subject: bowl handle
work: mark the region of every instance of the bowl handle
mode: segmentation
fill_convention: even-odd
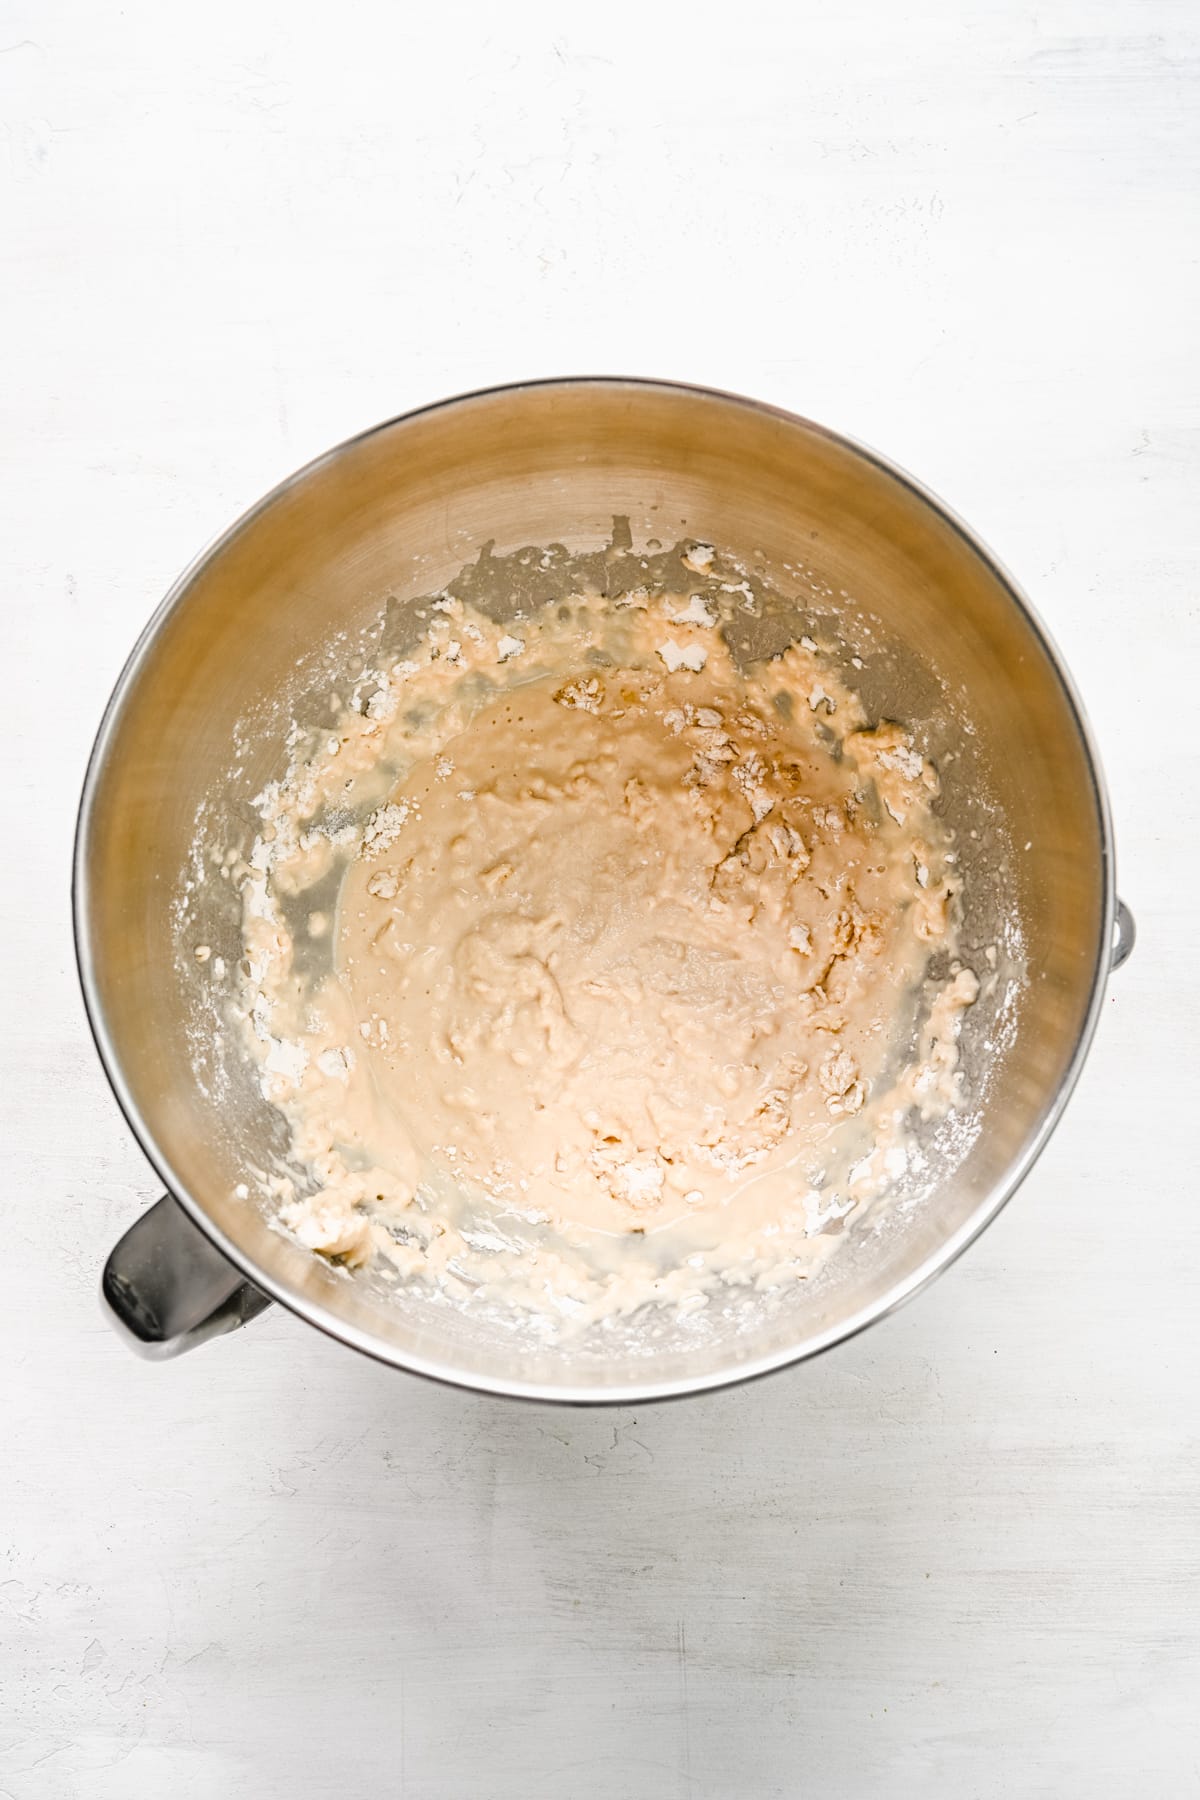
[[[1110,965],[1112,971],[1119,969],[1128,959],[1134,948],[1136,940],[1136,927],[1133,914],[1124,902],[1118,898],[1114,922],[1114,935]]]
[[[173,1198],[166,1196],[134,1223],[111,1252],[102,1276],[101,1295],[117,1328],[136,1352],[151,1361],[167,1359],[245,1324],[269,1306],[270,1298],[249,1282],[212,1244]]]

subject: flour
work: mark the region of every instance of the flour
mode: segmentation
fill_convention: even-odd
[[[690,623],[711,629],[716,623],[716,617],[703,596],[699,594],[692,594],[683,609],[666,611],[666,617],[673,623]]]
[[[669,673],[675,673],[683,669],[696,673],[703,671],[707,658],[707,652],[704,647],[698,644],[679,645],[674,639],[668,639],[658,647],[658,653]],[[674,613],[672,617],[678,622],[682,616]]]
[[[411,810],[409,802],[391,803],[376,810],[368,821],[363,834],[363,853],[369,856],[375,856],[387,850],[395,841],[409,816]]]
[[[707,574],[711,571],[715,558],[715,548],[710,544],[697,543],[685,551],[681,559],[685,567],[695,574]]]

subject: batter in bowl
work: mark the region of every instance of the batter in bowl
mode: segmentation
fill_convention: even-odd
[[[898,723],[872,721],[809,640],[749,671],[736,666],[709,598],[685,593],[629,596],[623,606],[574,595],[503,629],[444,595],[419,646],[390,670],[376,671],[322,744],[301,746],[286,778],[260,798],[264,829],[246,870],[243,1014],[268,1095],[288,1119],[303,1188],[276,1179],[283,1224],[317,1252],[355,1262],[378,1257],[397,1278],[431,1280],[457,1300],[496,1298],[548,1320],[594,1319],[654,1302],[694,1310],[722,1279],[770,1285],[807,1276],[837,1240],[823,1228],[884,1190],[908,1156],[907,1119],[955,1103],[958,1018],[979,987],[956,961],[953,844],[934,811],[938,778]],[[298,929],[328,957],[297,956]],[[927,981],[934,949],[948,973]],[[308,893],[334,898],[305,914]]]

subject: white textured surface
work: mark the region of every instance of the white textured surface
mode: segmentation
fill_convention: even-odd
[[[0,462],[5,697],[0,1392],[0,1795],[6,1800],[202,1800],[226,1790],[265,1800],[800,1796],[1174,1796],[1197,1791],[1199,1226],[1195,1193],[1200,545],[1197,540],[1200,40],[1189,0],[775,7],[602,9],[291,5],[225,0],[197,9],[5,0],[0,12],[0,322],[5,350]],[[821,1363],[742,1392],[635,1414],[532,1410],[439,1391],[357,1360],[276,1311],[252,1329],[169,1368],[138,1365],[104,1326],[94,1289],[107,1246],[157,1191],[109,1097],[84,1030],[70,952],[66,882],[73,807],[90,737],[127,647],[163,589],[197,545],[292,466],[363,424],[455,389],[575,369],[678,375],[760,394],[876,441],[942,492],[994,543],[1039,601],[1087,696],[1111,778],[1125,890],[1142,928],[1067,1121],[1017,1202],[961,1265],[907,1311]]]

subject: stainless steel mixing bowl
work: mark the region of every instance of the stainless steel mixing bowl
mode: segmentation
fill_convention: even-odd
[[[1019,589],[972,534],[925,490],[878,456],[802,419],[732,396],[662,383],[600,379],[538,383],[469,395],[393,421],[339,447],[286,481],[227,532],[178,581],[132,652],[99,731],[81,803],[75,866],[76,939],[82,985],[95,1038],[118,1101],[170,1194],[124,1237],[105,1269],[103,1294],[142,1351],[163,1356],[244,1321],[274,1298],[334,1337],[393,1365],[486,1391],[578,1402],[632,1401],[698,1392],[811,1356],[878,1319],[944,1269],[992,1219],[1033,1164],[1068,1100],[1098,1018],[1107,974],[1132,943],[1132,922],[1115,901],[1111,831],[1099,764],[1066,671]],[[281,769],[290,717],[337,662],[330,642],[403,636],[417,596],[435,593],[489,542],[473,578],[482,604],[516,605],[499,572],[538,564],[505,553],[557,543],[603,573],[688,535],[740,553],[764,599],[748,656],[777,648],[807,629],[858,657],[854,678],[870,709],[913,725],[938,763],[966,874],[965,957],[995,984],[968,1016],[963,1047],[970,1102],[962,1118],[928,1136],[924,1183],[851,1228],[821,1277],[772,1300],[748,1291],[685,1322],[654,1316],[551,1345],[486,1317],[470,1317],[418,1287],[398,1292],[320,1261],[273,1228],[266,1212],[235,1193],[247,1166],[286,1149],[275,1116],[202,991],[204,975],[180,940],[180,893],[199,819],[225,841],[247,841],[251,797]],[[215,876],[191,897],[199,934],[237,958],[237,897]]]

